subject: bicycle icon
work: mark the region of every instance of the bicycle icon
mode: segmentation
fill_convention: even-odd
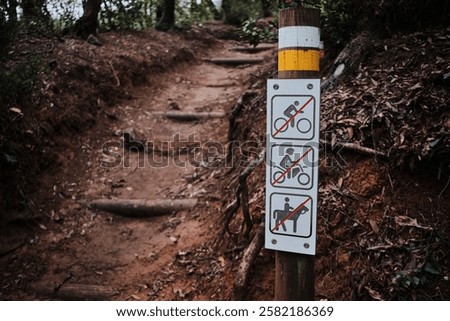
[[[296,101],[285,109],[283,113],[287,118],[281,117],[277,118],[274,123],[274,127],[277,133],[282,133],[286,131],[289,127],[297,129],[300,133],[305,134],[311,131],[312,127],[312,124],[310,120],[306,118],[300,118],[296,123],[296,116],[299,114],[303,114],[304,112],[303,110],[299,111],[298,106],[299,108],[300,102]]]

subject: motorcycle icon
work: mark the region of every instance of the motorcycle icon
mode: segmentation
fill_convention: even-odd
[[[286,179],[290,180],[296,178],[298,182],[301,186],[308,186],[311,180],[310,176],[306,173],[304,171],[302,167],[300,166],[293,168],[288,172],[285,175],[285,169],[279,166],[275,166],[275,168],[279,170],[274,172],[273,177],[273,181],[277,183],[278,184],[282,184]]]
[[[303,166],[297,161],[295,161],[290,157],[294,155],[294,148],[287,148],[286,153],[278,166],[274,166],[275,170],[272,176],[274,184],[282,184],[286,179],[288,180],[296,179],[301,186],[306,186],[310,184],[311,178],[309,174],[305,173]]]

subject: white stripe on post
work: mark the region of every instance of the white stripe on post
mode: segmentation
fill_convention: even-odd
[[[283,27],[279,29],[279,49],[290,48],[320,48],[320,28],[308,26],[291,26],[289,27]]]

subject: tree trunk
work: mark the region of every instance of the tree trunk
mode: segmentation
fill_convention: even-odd
[[[219,11],[215,5],[212,1],[213,0],[202,0],[202,2],[205,2],[211,12],[212,13],[215,20],[219,20],[220,19],[220,15]]]
[[[8,13],[10,19],[15,22],[16,20],[17,22],[17,7],[18,5],[17,0],[11,0],[7,2],[9,2]]]
[[[175,23],[175,0],[164,0],[164,2],[163,6],[164,6],[161,19],[157,22],[156,28],[157,30],[166,31],[173,28]]]
[[[223,0],[222,3],[222,10],[224,11],[225,15],[229,14],[231,10],[232,2],[232,0]]]
[[[49,18],[47,14],[46,13],[45,4],[45,0],[22,0],[21,4],[23,17],[25,21],[49,20]],[[11,6],[15,3],[17,5],[16,1],[9,1]]]
[[[100,11],[101,5],[102,0],[83,0],[83,14],[81,18],[75,23],[74,28],[74,33],[83,39],[87,39],[91,34],[95,35],[97,33],[98,23],[98,15]]]
[[[273,0],[261,0],[262,6],[263,16],[266,17],[272,17],[273,15],[272,8],[272,4]]]

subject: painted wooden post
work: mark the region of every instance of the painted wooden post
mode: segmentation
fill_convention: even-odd
[[[319,79],[320,52],[320,10],[309,8],[298,7],[285,9],[280,10],[279,27],[278,78],[283,79]],[[275,300],[283,301],[290,300],[314,300],[314,256],[278,251],[276,252],[275,285]]]

